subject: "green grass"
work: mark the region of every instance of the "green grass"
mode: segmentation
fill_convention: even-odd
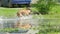
[[[60,34],[60,32],[50,32],[48,33],[40,33],[43,34]]]
[[[53,6],[50,12],[51,14],[55,14],[55,15],[59,14],[60,16],[60,5],[58,5],[54,7]]]
[[[16,12],[19,10],[15,8],[0,8],[0,16],[11,17],[15,17],[16,16]]]
[[[48,32],[50,33],[46,33],[49,34],[60,34],[60,32]]]

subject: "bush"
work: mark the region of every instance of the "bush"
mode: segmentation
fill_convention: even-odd
[[[53,0],[39,0],[37,3],[32,5],[32,7],[36,7],[38,9],[38,13],[44,14],[48,14],[48,13],[52,7],[56,5],[56,2]]]

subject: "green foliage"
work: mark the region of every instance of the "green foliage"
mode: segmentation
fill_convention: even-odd
[[[56,4],[55,0],[41,0],[37,1],[37,2],[38,3],[31,5],[37,8],[39,12],[39,13],[44,14],[48,14],[49,10],[54,6],[56,5]]]

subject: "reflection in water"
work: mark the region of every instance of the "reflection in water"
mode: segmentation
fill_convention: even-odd
[[[26,25],[27,24],[29,27],[30,23],[29,25],[28,23],[32,21],[29,20],[33,18],[32,17],[30,14],[29,16],[25,16],[18,18],[4,18],[0,17],[0,24],[4,25],[1,27],[6,28],[12,28],[10,27],[14,28],[15,26],[15,24],[19,24],[20,22],[20,25],[24,26],[22,24]],[[26,27],[27,27],[27,26],[26,26]]]
[[[40,21],[41,22],[41,20],[40,19],[33,19],[32,17],[34,16],[30,15],[29,16],[24,16],[19,18],[5,18],[5,17],[4,18],[0,18],[0,25],[2,23],[2,26],[1,27],[3,27],[3,28],[16,28],[16,27],[19,27],[19,28],[22,27],[23,28],[23,27],[27,27],[28,28],[29,25],[29,29],[32,25],[38,25],[38,23],[37,22]],[[23,27],[22,27],[23,26]]]

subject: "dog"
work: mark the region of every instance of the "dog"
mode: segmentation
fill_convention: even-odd
[[[26,8],[26,9],[19,10],[17,13],[17,15],[18,17],[27,16],[31,13],[31,10]]]
[[[31,11],[29,8],[24,9],[20,10],[17,12],[17,15],[19,18],[23,16],[27,16],[30,15]],[[25,28],[30,28],[32,26],[28,23],[29,24],[22,24],[20,21],[20,19],[16,24],[16,28],[22,28],[27,29]]]

